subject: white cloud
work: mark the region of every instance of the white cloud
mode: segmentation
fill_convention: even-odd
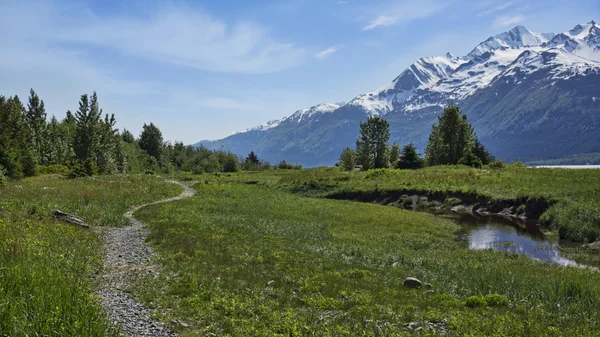
[[[500,11],[501,11],[510,7],[513,6],[514,2],[513,1],[509,1],[499,5],[483,11],[478,14],[479,17],[487,16],[497,12]]]
[[[192,8],[181,5],[167,5],[163,7],[153,7],[130,16],[99,16],[82,5],[44,1],[33,1],[26,4],[9,0],[8,5],[3,5],[3,12],[8,14],[1,15],[5,22],[0,24],[1,31],[8,31],[35,44],[67,46],[69,48],[101,47],[116,51],[126,56],[185,66],[202,70],[238,73],[271,73],[291,68],[301,63],[309,56],[306,50],[291,43],[279,41],[273,38],[266,28],[257,23],[242,21],[228,23]],[[21,23],[28,22],[28,26]]]
[[[322,60],[330,56],[335,53],[340,49],[342,48],[342,45],[336,45],[319,52],[314,55],[314,57],[320,60]]]
[[[374,28],[382,26],[387,26],[395,24],[398,20],[396,17],[391,17],[383,15],[380,15],[380,16],[367,25],[368,26],[363,27],[363,31],[374,29]]]
[[[502,27],[514,25],[520,23],[526,18],[522,15],[504,15],[495,18],[492,24],[493,28],[500,28]]]
[[[381,8],[377,8],[379,13],[386,13],[384,14],[380,14],[361,29],[364,31],[371,30],[375,28],[407,23],[413,21],[429,17],[435,15],[447,6],[450,2],[438,0],[424,0],[417,2],[405,0],[403,1],[395,1],[386,3]]]

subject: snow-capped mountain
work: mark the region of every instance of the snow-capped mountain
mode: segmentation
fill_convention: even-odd
[[[238,133],[222,140],[201,143],[211,148],[226,147],[237,153],[246,154],[251,148],[270,161],[286,160],[299,162],[309,166],[333,164],[344,147],[353,145],[357,136],[359,122],[373,115],[383,115],[390,123],[392,140],[405,144],[412,141],[423,150],[431,127],[444,106],[456,102],[467,115],[481,139],[495,155],[508,160],[519,159],[549,158],[573,153],[600,152],[600,25],[592,21],[560,34],[532,32],[523,26],[518,26],[506,32],[490,37],[479,44],[465,56],[457,57],[449,53],[443,56],[420,58],[387,85],[378,90],[357,96],[344,105],[324,104],[297,111],[289,117]]]

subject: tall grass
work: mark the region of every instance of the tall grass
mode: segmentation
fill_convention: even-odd
[[[176,195],[181,188],[155,177],[137,176],[103,176],[95,178],[68,180],[55,176],[43,176],[19,181],[13,181],[0,188],[0,336],[118,336],[110,324],[93,292],[92,277],[101,267],[102,244],[94,232],[58,222],[51,216],[50,211],[55,208],[74,214],[93,226],[116,225],[127,224],[122,214],[133,205]]]
[[[424,328],[423,333],[435,334],[441,327],[457,335],[490,336],[576,336],[595,335],[600,327],[600,278],[596,271],[556,266],[535,261],[520,255],[489,250],[473,251],[455,239],[460,228],[456,223],[441,217],[371,204],[302,197],[276,187],[274,176],[241,174],[229,176],[212,177],[197,185],[198,194],[192,198],[174,203],[144,208],[137,213],[151,228],[150,242],[161,252],[159,261],[167,270],[159,279],[141,279],[134,291],[141,300],[170,309],[167,319],[183,323],[175,326],[184,336],[220,335],[285,336],[329,335],[352,336],[382,336],[418,333],[404,326],[412,322]],[[432,284],[432,290],[408,290],[401,285],[408,275]],[[472,304],[471,296],[481,297],[482,306]]]

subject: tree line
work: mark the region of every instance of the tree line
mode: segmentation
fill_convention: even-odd
[[[26,106],[17,95],[10,97],[0,96],[0,186],[6,178],[16,179],[46,173],[61,173],[73,177],[89,176],[97,174],[152,172],[170,172],[174,170],[181,170],[195,173],[234,172],[241,169],[252,170],[260,170],[274,168],[299,168],[284,161],[273,167],[267,162],[259,160],[254,151],[246,158],[239,157],[228,151],[219,150],[214,151],[201,147],[186,146],[180,142],[171,143],[164,141],[160,129],[152,123],[144,125],[138,139],[127,129],[120,131],[115,127],[116,119],[114,114],[103,114],[96,92],[91,95],[81,95],[76,112],[67,111],[63,119],[59,121],[54,115],[48,120],[44,102],[32,88]]]
[[[338,164],[346,171],[353,170],[357,167],[363,170],[379,168],[419,169],[425,166],[448,165],[455,165],[460,164],[475,167],[480,167],[491,163],[494,159],[479,140],[472,126],[467,120],[466,115],[462,114],[458,106],[450,105],[444,109],[443,113],[438,117],[438,124],[433,125],[425,152],[425,159],[419,155],[415,146],[411,143],[401,149],[399,144],[395,142],[389,147],[390,130],[388,121],[379,116],[374,116],[365,121],[360,123],[360,130],[355,149],[348,147],[342,151]]]

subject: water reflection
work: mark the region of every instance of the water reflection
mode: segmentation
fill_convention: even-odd
[[[499,219],[481,218],[469,216],[462,216],[458,221],[465,226],[465,230],[461,235],[462,239],[468,241],[470,249],[491,249],[516,253],[524,254],[538,260],[550,262],[566,266],[582,266],[574,261],[561,256],[558,247],[560,243],[547,239],[535,224],[517,224]]]

